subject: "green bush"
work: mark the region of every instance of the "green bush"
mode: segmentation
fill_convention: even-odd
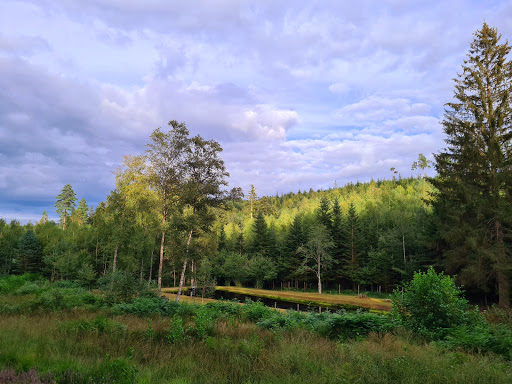
[[[213,336],[214,330],[213,311],[206,307],[201,307],[197,312],[194,318],[195,322],[194,331],[197,337],[202,340],[206,339],[209,336]]]
[[[171,322],[170,323],[169,328],[165,336],[166,340],[170,343],[178,343],[183,341],[185,337],[185,333],[183,325],[183,320],[181,316],[175,314]]]
[[[196,306],[185,303],[179,303],[165,299],[154,297],[151,298],[147,297],[139,297],[130,302],[124,303],[119,303],[112,306],[112,311],[115,313],[128,313],[140,316],[158,315],[167,316],[173,316],[174,314],[187,315],[194,315],[196,310]]]
[[[266,306],[262,303],[258,301],[253,301],[249,299],[246,299],[244,308],[243,313],[248,319],[254,322],[261,320],[261,319],[271,317],[275,311],[272,309]]]
[[[403,293],[396,289],[392,297],[392,312],[395,320],[418,333],[435,338],[441,338],[449,328],[469,324],[468,303],[463,296],[462,290],[455,285],[454,279],[441,273],[437,274],[431,266],[427,272],[416,272],[412,281],[404,287]]]
[[[71,288],[52,288],[42,293],[36,301],[36,306],[40,308],[52,310],[66,310],[79,307],[95,305],[98,301],[96,297],[88,290]]]
[[[284,313],[274,312],[272,316],[260,320],[257,324],[261,327],[274,330],[285,330],[290,331],[298,328],[302,328],[310,330],[323,336],[335,339],[345,339],[356,338],[367,335],[372,332],[383,333],[391,331],[394,327],[391,318],[385,315],[379,315],[360,311],[352,313],[343,312],[333,313],[328,312],[320,314],[312,312],[306,313],[292,311],[288,311]]]
[[[33,294],[37,295],[43,292],[49,288],[50,284],[46,281],[38,280],[40,281],[31,282],[27,282],[12,293],[16,294],[14,295],[26,295]]]
[[[25,274],[23,275],[12,275],[0,277],[0,294],[8,294],[13,293],[24,285],[30,283],[41,280],[41,276],[37,274]]]
[[[130,349],[127,358],[120,357],[113,359],[107,354],[103,364],[93,375],[88,382],[100,383],[125,384],[135,384],[139,369],[130,361],[133,359],[133,349]]]
[[[103,294],[107,303],[111,304],[129,301],[136,296],[139,282],[135,277],[124,271],[118,270],[104,275],[98,279],[98,287]]]

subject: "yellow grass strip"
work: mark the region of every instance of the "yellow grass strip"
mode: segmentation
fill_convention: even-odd
[[[317,306],[347,305],[382,311],[391,311],[391,303],[389,300],[373,298],[361,297],[349,295],[322,294],[307,292],[285,291],[276,291],[260,289],[233,287],[217,286],[216,290],[242,294],[277,300],[306,304],[310,303]]]
[[[180,296],[180,301],[188,302],[198,304],[202,304],[210,302],[216,302],[217,300],[207,298],[203,298],[195,296],[193,297],[186,295],[181,294],[183,295]],[[162,295],[168,298],[172,301],[176,301],[177,294],[173,293],[169,293],[166,288],[166,290],[162,289]]]

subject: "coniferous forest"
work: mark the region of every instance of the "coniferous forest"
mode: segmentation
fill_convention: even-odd
[[[219,142],[192,133],[184,122],[171,120],[166,127],[153,130],[142,153],[126,155],[115,173],[115,186],[102,202],[93,207],[68,183],[55,195],[55,206],[60,222],[51,221],[45,211],[38,223],[0,222],[0,329],[0,382],[128,383],[137,382],[325,382],[511,382],[512,320],[510,305],[512,253],[512,75],[511,46],[485,22],[474,38],[455,83],[453,100],[446,104],[442,123],[447,143],[430,161],[422,152],[411,165],[412,177],[403,177],[392,167],[388,178],[347,184],[323,190],[314,188],[270,196],[259,196],[257,179],[247,190],[231,185]],[[314,294],[318,297],[350,295],[362,300],[378,299],[382,307],[335,308],[322,302],[312,311],[291,310],[283,312],[254,301],[234,302],[211,300],[218,285]],[[185,295],[200,297],[201,305],[184,300]],[[43,319],[41,329],[33,329],[35,319]],[[172,291],[173,301],[164,297]]]
[[[356,182],[322,191],[313,189],[272,196],[258,196],[257,179],[248,191],[228,186],[229,176],[221,156],[222,149],[219,143],[191,134],[185,124],[170,120],[168,130],[157,128],[148,139],[145,153],[125,155],[121,168],[115,170],[115,189],[95,208],[78,196],[69,183],[56,193],[55,207],[61,222],[51,222],[45,211],[39,222],[22,226],[17,222],[0,221],[0,272],[5,275],[38,272],[52,280],[77,280],[93,287],[99,278],[112,273],[122,272],[160,287],[206,284],[251,286],[255,287],[390,292],[412,278],[414,272],[432,266],[457,277],[471,299],[480,304],[498,303],[504,307],[510,306],[510,245],[512,133],[512,112],[509,93],[512,74],[508,43],[501,42],[498,31],[485,24],[475,35],[461,72],[455,80],[454,102],[447,103],[443,121],[447,147],[435,155],[434,165],[421,153],[411,167],[418,177],[403,178],[391,167],[389,179]]]

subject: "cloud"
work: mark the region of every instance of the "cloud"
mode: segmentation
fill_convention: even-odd
[[[256,185],[260,195],[311,188],[318,189],[350,181],[387,177],[392,165],[406,177],[418,153],[433,153],[443,147],[442,117],[443,105],[453,96],[452,78],[456,76],[475,30],[485,21],[498,27],[505,37],[512,35],[508,1],[487,3],[465,0],[451,2],[361,1],[356,3],[328,0],[320,2],[256,1],[241,2],[233,0],[186,2],[118,0],[3,1],[0,6],[0,218],[6,212],[30,215],[22,209],[51,212],[55,197],[66,182],[72,184],[78,194],[93,203],[103,200],[114,186],[111,172],[120,164],[123,155],[141,153],[151,131],[173,119],[186,122],[192,133],[220,141],[233,185]]]

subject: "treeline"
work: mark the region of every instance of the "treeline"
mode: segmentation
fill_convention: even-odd
[[[430,211],[424,200],[428,198],[431,185],[424,179],[411,178],[390,181],[350,184],[342,188],[336,188],[325,191],[313,191],[256,199],[251,206],[251,201],[230,201],[220,217],[218,233],[218,252],[212,267],[217,278],[226,284],[248,284],[256,286],[279,287],[284,286],[293,288],[318,287],[319,281],[331,289],[378,290],[382,286],[387,292],[403,281],[409,281],[414,271],[433,263],[433,255],[429,250]]]
[[[218,206],[208,208],[207,215],[215,221],[199,220],[195,223],[197,230],[189,241],[185,206],[183,212],[175,212],[166,225],[165,252],[162,277],[164,286],[177,286],[186,257],[192,266],[185,273],[186,284],[202,287],[217,284],[238,284],[257,287],[276,288],[280,287],[319,288],[319,282],[329,289],[380,290],[389,291],[402,282],[409,280],[413,272],[433,262],[432,254],[428,251],[429,209],[425,202],[432,187],[426,180],[417,178],[350,184],[342,188],[285,194],[280,196],[257,198],[254,186],[251,199],[243,200],[241,191],[235,188]],[[123,271],[148,283],[155,281],[159,265],[158,257],[162,240],[162,224],[156,197],[135,181],[121,186],[120,179],[126,180],[129,167],[118,172],[119,187],[94,209],[83,209],[88,206],[83,198],[75,210],[76,198],[71,186],[65,185],[55,204],[65,204],[60,224],[49,221],[46,212],[38,223],[21,226],[16,220],[10,223],[0,220],[0,274],[41,273],[51,279],[75,280],[92,287],[98,278],[114,271]],[[134,190],[127,193],[127,185]]]

